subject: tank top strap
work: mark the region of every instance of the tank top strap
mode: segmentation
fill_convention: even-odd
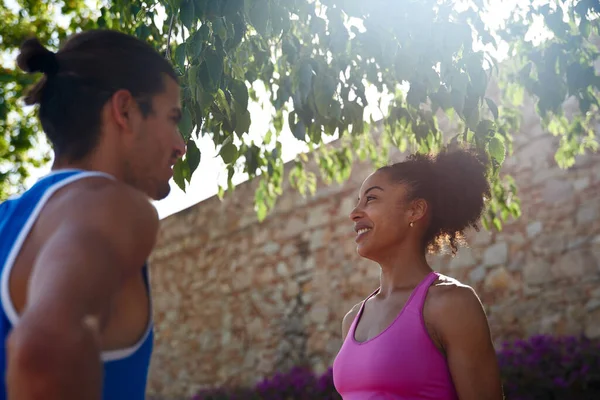
[[[364,310],[365,305],[368,300],[375,295],[380,291],[380,287],[379,287],[363,300],[359,309],[359,310],[354,318],[352,323],[350,327],[350,331],[348,332],[354,332],[357,323],[360,319]]]
[[[420,313],[423,308],[425,300],[429,287],[437,280],[439,276],[437,272],[433,271],[427,275],[415,289],[409,304],[406,306],[409,308],[419,313]]]

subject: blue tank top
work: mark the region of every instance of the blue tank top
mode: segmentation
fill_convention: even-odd
[[[79,179],[102,176],[113,179],[113,177],[104,173],[75,170],[58,170],[42,178],[31,188],[20,196],[14,197],[0,204],[0,293],[1,306],[0,311],[0,368],[3,378],[6,373],[6,339],[11,329],[19,319],[9,295],[9,279],[11,269],[28,234],[48,199],[59,189]],[[147,329],[140,341],[130,348],[102,353],[104,369],[103,400],[141,400],[145,398],[148,371],[153,347],[153,325],[151,317]],[[4,379],[0,379],[0,400],[6,400],[7,396]],[[150,296],[147,265],[143,265],[142,273]]]

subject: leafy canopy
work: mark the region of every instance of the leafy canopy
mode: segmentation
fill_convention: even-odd
[[[340,182],[348,178],[354,157],[384,163],[391,145],[403,151],[436,151],[446,142],[471,143],[490,154],[493,198],[483,224],[500,229],[504,219],[521,215],[513,179],[498,173],[511,147],[511,133],[517,132],[519,119],[517,108],[524,92],[535,97],[544,128],[561,139],[555,158],[561,167],[571,167],[576,155],[598,148],[591,121],[597,115],[600,80],[592,65],[600,53],[590,40],[599,33],[600,3],[596,0],[521,2],[501,29],[491,30],[481,18],[493,8],[493,0],[474,0],[457,4],[452,0],[317,0],[115,0],[104,3],[97,13],[91,11],[83,0],[55,1],[19,0],[21,11],[13,12],[0,0],[2,51],[11,53],[28,34],[35,33],[50,46],[57,46],[67,33],[98,26],[119,29],[148,41],[172,60],[182,77],[184,117],[179,127],[188,144],[187,156],[176,165],[174,180],[184,191],[202,158],[196,140],[209,134],[228,170],[228,188],[233,189],[232,178],[237,172],[261,179],[254,200],[259,219],[264,219],[280,193],[284,182],[281,134],[288,127],[298,141],[305,142],[313,152],[326,182]],[[31,80],[12,67],[0,68],[0,150],[3,162],[0,167],[0,193],[4,195],[27,175],[26,167],[41,161],[28,156],[40,131],[36,121],[22,110],[17,100]],[[256,84],[263,84],[269,96],[272,119],[261,141],[251,140],[248,133],[253,120],[247,105],[257,99]],[[316,190],[316,176],[306,170],[307,155],[299,155],[288,179],[302,194]],[[373,138],[374,121],[365,119],[368,87],[376,88],[380,107],[384,107],[381,136]],[[509,55],[519,69],[499,71],[491,52],[501,40],[509,45]],[[501,108],[485,94],[491,77],[497,74],[507,99]],[[546,27],[547,39],[536,46],[526,39],[535,23]],[[562,113],[562,103],[571,95],[579,99],[579,113],[569,119]],[[438,126],[436,114],[441,110],[460,123],[445,133]],[[61,29],[51,15],[56,6],[71,23]],[[323,142],[340,138],[342,146],[322,146]]]

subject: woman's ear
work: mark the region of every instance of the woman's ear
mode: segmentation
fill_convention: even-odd
[[[424,218],[427,212],[428,206],[427,202],[423,199],[416,199],[411,202],[409,209],[409,213],[410,221],[415,223],[420,220]]]

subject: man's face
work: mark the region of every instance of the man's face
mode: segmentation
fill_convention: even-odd
[[[177,126],[181,118],[180,87],[171,77],[165,77],[165,90],[152,98],[151,111],[148,115],[139,119],[139,123],[135,125],[128,158],[126,172],[126,181],[144,192],[154,200],[160,200],[166,197],[170,191],[169,182],[173,175],[173,165],[185,154],[185,144]]]

